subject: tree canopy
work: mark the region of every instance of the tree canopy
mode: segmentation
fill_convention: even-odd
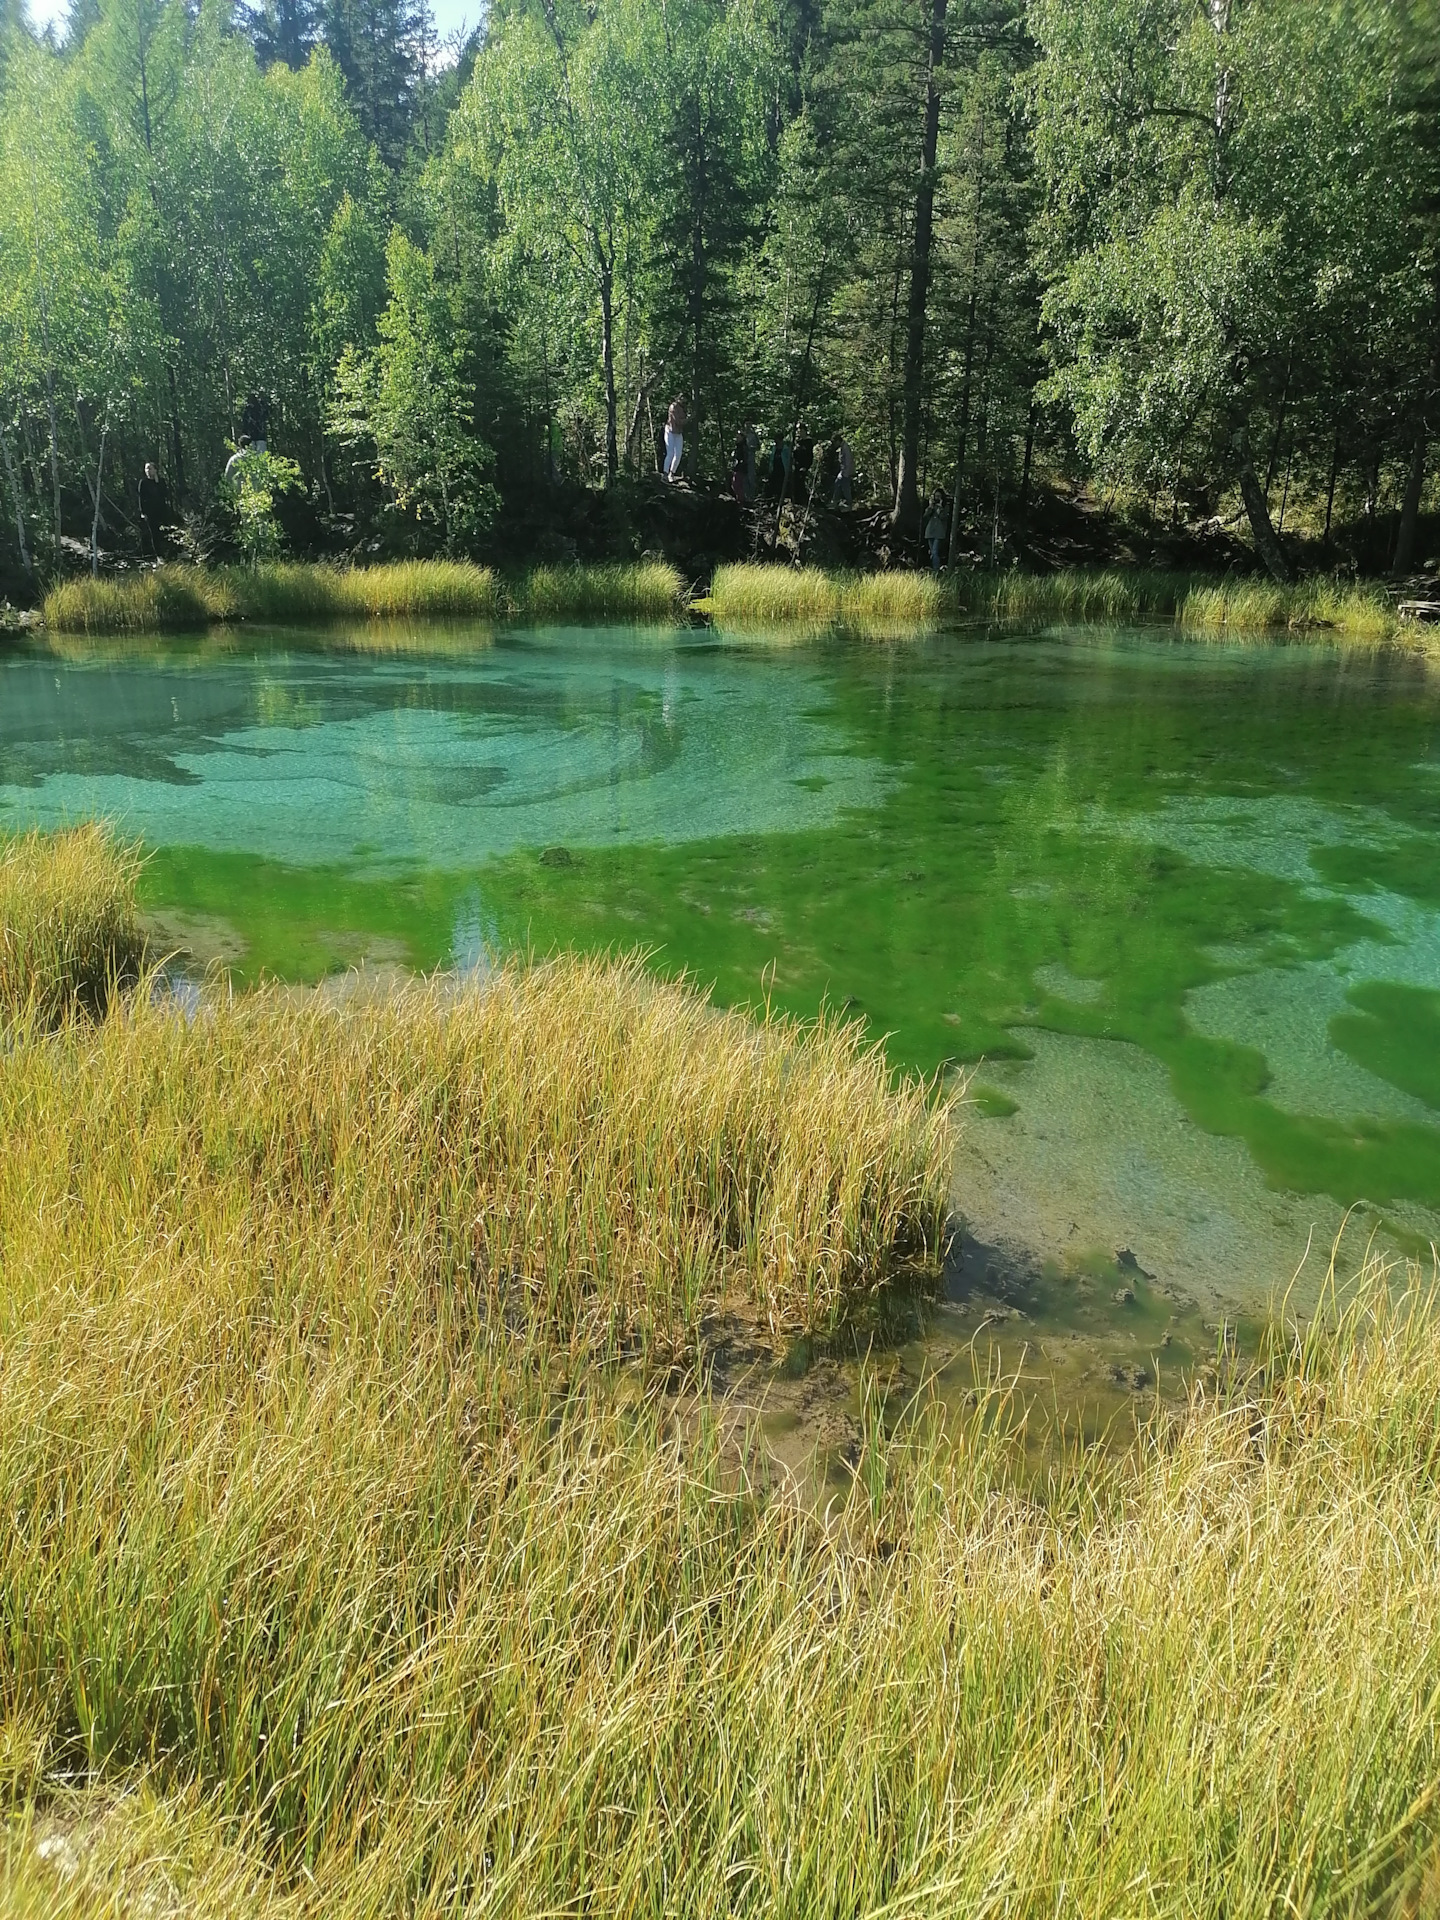
[[[723,489],[737,433],[847,437],[861,500],[913,540],[925,497],[944,491],[952,560],[1023,511],[1041,470],[1143,501],[1153,517],[1228,517],[1274,573],[1290,570],[1284,515],[1302,493],[1329,530],[1338,507],[1371,525],[1378,559],[1409,566],[1440,427],[1440,25],[1434,0],[719,0],[495,0],[471,45],[442,60],[423,0],[78,0],[63,38],[32,36],[17,8],[0,15],[0,452],[7,568],[48,571],[133,535],[143,463],[161,467],[174,513],[202,547],[223,518],[222,469],[244,439],[262,439],[300,470],[295,504],[342,537],[458,551],[485,544],[505,503],[566,477],[599,488],[655,472],[657,422],[685,394],[689,476]]]

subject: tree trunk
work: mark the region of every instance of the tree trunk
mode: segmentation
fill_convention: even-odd
[[[34,573],[25,533],[22,489],[6,435],[0,428],[0,454],[3,458],[14,513],[19,549],[25,573],[29,576]]]
[[[696,105],[696,214],[691,233],[692,256],[691,273],[692,375],[690,401],[691,416],[698,422],[701,409],[705,282],[707,277],[704,223],[707,208],[706,160],[702,110],[697,96]],[[698,479],[699,450],[698,429],[694,439],[696,455],[696,475]],[[724,448],[722,434],[719,451],[723,460]]]
[[[1328,557],[1330,546],[1333,508],[1340,458],[1340,424],[1337,417],[1334,431],[1332,449],[1332,458],[1329,471],[1325,520],[1322,544],[1322,553]]]
[[[1409,572],[1413,562],[1419,508],[1424,484],[1428,438],[1423,418],[1416,423],[1411,462],[1403,495],[1393,559],[1392,572],[1398,577]]]
[[[902,439],[892,523],[899,532],[918,534],[921,515],[916,479],[918,466],[926,326],[933,232],[934,180],[940,112],[940,69],[943,62],[947,0],[932,0],[926,79],[925,111],[908,300],[904,371]]]
[[[106,417],[101,427],[93,499],[93,512],[90,544],[92,577],[98,576],[98,532],[101,519],[101,506],[104,456],[108,431],[109,407],[107,402]]]
[[[1404,490],[1393,559],[1393,571],[1397,576],[1407,573],[1412,567],[1419,509],[1424,483],[1427,449],[1427,402],[1432,403],[1440,393],[1440,268],[1436,269],[1434,280],[1433,350],[1430,371],[1430,393],[1423,397],[1416,415],[1411,464]]]
[[[613,348],[613,278],[611,266],[607,262],[602,268],[600,280],[602,319],[602,367],[606,405],[606,483],[613,486],[618,476],[617,402]]]
[[[972,282],[967,321],[967,333],[959,428],[954,476],[948,549],[948,564],[953,568],[957,561],[959,547],[961,487],[966,456],[971,398],[975,333],[976,288]]]
[[[1287,356],[1286,373],[1269,453],[1264,489],[1267,504],[1272,489],[1278,458],[1278,453],[1284,427],[1293,367],[1293,349]]]
[[[1243,429],[1236,442],[1239,455],[1239,481],[1242,498],[1250,524],[1257,552],[1274,579],[1281,584],[1290,584],[1292,572],[1270,517],[1264,491],[1254,467],[1248,433]]]
[[[807,337],[806,347],[796,391],[794,422],[790,432],[791,463],[784,473],[774,522],[773,545],[778,550],[784,508],[789,492],[794,463],[793,456],[799,426],[803,413],[804,399],[812,358],[813,344],[824,293],[825,281],[829,263],[825,257],[818,275]]]
[[[47,366],[46,376],[49,441],[49,460],[52,480],[54,521],[53,534],[55,560],[58,566],[61,549],[62,523],[61,487],[58,456],[58,422],[55,398],[53,368]]]
[[[1023,521],[1028,509],[1032,470],[1033,455],[1038,419],[1038,406],[1032,398],[1028,412],[1021,482],[1017,507],[1018,517]]]

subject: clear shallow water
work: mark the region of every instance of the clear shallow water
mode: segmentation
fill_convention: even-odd
[[[151,847],[146,901],[165,937],[202,961],[307,980],[360,960],[469,965],[515,944],[646,945],[664,969],[688,968],[722,997],[812,1012],[825,998],[867,1018],[902,1064],[980,1063],[956,1188],[971,1228],[954,1292],[1021,1305],[1029,1335],[1100,1317],[1143,1347],[1189,1315],[1250,1307],[1290,1276],[1311,1234],[1327,1249],[1347,1205],[1391,1246],[1419,1250],[1440,1217],[1440,673],[1414,657],[1298,647],[1196,645],[1142,632],[1079,631],[889,643],[836,639],[766,643],[626,630],[432,631],[339,641],[278,634],[188,642],[12,646],[0,654],[0,827],[108,815]]]

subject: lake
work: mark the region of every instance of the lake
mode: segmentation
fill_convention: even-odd
[[[1298,645],[1194,643],[1158,631],[1078,629],[908,639],[744,638],[697,630],[425,628],[105,643],[22,641],[0,649],[0,828],[106,816],[147,845],[146,911],[181,965],[308,981],[354,965],[483,968],[516,947],[645,947],[657,969],[686,971],[725,1000],[813,1013],[824,1003],[868,1022],[898,1065],[971,1075],[954,1195],[966,1226],[925,1351],[940,1366],[977,1328],[1116,1391],[1148,1384],[1156,1355],[1194,1358],[1226,1319],[1246,1323],[1301,1268],[1294,1299],[1313,1302],[1349,1208],[1339,1272],[1354,1271],[1370,1238],[1391,1254],[1423,1254],[1440,1231],[1440,672],[1416,654]]]

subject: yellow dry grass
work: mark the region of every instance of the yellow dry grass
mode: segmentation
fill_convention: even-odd
[[[1374,1272],[1345,1313],[1275,1338],[1261,1373],[1150,1427],[1130,1451],[1059,1459],[1048,1481],[1018,1478],[993,1397],[957,1431],[919,1409],[896,1424],[866,1386],[850,1495],[827,1517],[735,1468],[706,1409],[681,1422],[660,1383],[618,1396],[606,1354],[685,1355],[708,1299],[738,1291],[775,1324],[808,1324],[861,1308],[884,1273],[931,1248],[944,1185],[943,1120],[846,1035],[723,1017],[628,965],[562,962],[466,988],[422,985],[386,1001],[215,995],[191,1022],[142,998],[47,1029],[21,1021],[0,1059],[0,1904],[8,1914],[364,1917],[387,1915],[844,1916],[1424,1915],[1440,1886],[1440,1322],[1419,1281],[1396,1298]],[[56,938],[34,950],[48,981],[75,969]]]

